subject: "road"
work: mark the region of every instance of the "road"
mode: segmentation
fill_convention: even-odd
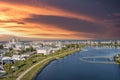
[[[55,59],[59,57],[58,56],[64,55],[65,54],[60,54],[58,55],[54,55],[56,56],[49,57],[37,63],[29,68],[20,75],[16,80],[22,80],[22,79],[26,73],[27,73],[31,70],[36,66],[50,59],[55,58]]]
[[[51,57],[50,57],[43,60],[37,63],[29,68],[19,76],[16,80],[21,80],[23,76],[31,70],[33,69],[31,68],[33,68],[39,64],[40,64],[54,57],[55,56]]]

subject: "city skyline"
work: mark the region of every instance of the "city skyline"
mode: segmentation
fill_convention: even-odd
[[[120,1],[118,0],[73,0],[28,0],[0,0],[0,41],[7,40],[11,37],[15,36],[19,37],[23,37],[25,39],[32,39],[36,40],[41,39],[120,39],[120,35],[119,37],[120,31],[120,8],[119,10],[120,4],[119,6]]]

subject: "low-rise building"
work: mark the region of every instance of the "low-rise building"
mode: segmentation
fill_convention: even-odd
[[[13,64],[14,62],[11,57],[2,57],[2,64],[10,63]]]
[[[21,54],[22,59],[23,58],[27,58],[31,56],[32,55],[32,51],[31,53]]]
[[[20,55],[13,55],[12,58],[12,60],[25,60],[25,58]]]
[[[47,55],[51,53],[52,52],[52,48],[50,47],[42,47],[37,49],[37,54],[42,54]]]
[[[32,47],[29,45],[25,45],[24,48],[26,49]]]

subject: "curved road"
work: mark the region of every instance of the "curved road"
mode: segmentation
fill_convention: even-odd
[[[47,58],[37,63],[29,68],[19,76],[16,80],[21,80],[23,76],[31,70],[33,69],[31,68],[33,68],[39,64],[40,64],[54,57],[50,57],[48,58]]]
[[[61,54],[57,55],[54,56],[50,57],[49,57],[37,63],[29,68],[20,75],[16,80],[21,80],[24,76],[24,75],[34,68],[36,66],[50,59],[55,58],[55,59],[59,57],[58,56],[64,55],[65,54]],[[70,53],[69,52],[69,54],[70,54]]]

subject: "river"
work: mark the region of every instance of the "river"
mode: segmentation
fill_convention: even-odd
[[[116,49],[115,47],[87,47],[81,51],[77,52],[76,53],[65,57],[58,60],[53,61],[48,65],[36,76],[34,80],[120,80],[120,65],[116,64],[114,64],[114,60],[112,60],[112,57],[117,54],[120,53],[120,49]]]

